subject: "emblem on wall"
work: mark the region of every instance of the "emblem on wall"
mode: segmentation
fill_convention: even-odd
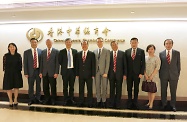
[[[27,39],[30,40],[32,38],[34,38],[38,40],[39,41],[41,41],[43,39],[44,35],[42,31],[40,29],[36,28],[32,28],[28,30],[26,34]]]

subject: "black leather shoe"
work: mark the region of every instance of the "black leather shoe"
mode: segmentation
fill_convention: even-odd
[[[132,103],[133,102],[129,101],[127,103],[127,109],[132,109]]]
[[[14,104],[9,104],[9,108],[10,106],[12,109],[13,105]]]
[[[14,103],[13,106],[16,107],[18,106],[18,103]]]
[[[113,105],[109,105],[109,108],[114,108],[114,106]]]
[[[162,111],[166,111],[167,109],[167,105],[163,105],[165,106],[162,106]]]
[[[51,104],[54,105],[56,104],[55,100],[51,100]]]
[[[74,100],[70,100],[70,102],[72,105],[76,105],[76,102]]]
[[[172,107],[172,109],[175,113],[176,111],[176,107]]]
[[[44,105],[48,105],[49,101],[48,100],[44,100],[42,104]]]
[[[92,104],[89,104],[88,107],[91,108],[92,108]]]
[[[135,102],[133,103],[133,107],[135,110],[139,110],[139,106],[137,102]]]
[[[43,101],[39,99],[37,99],[36,102],[38,104],[43,104]]]
[[[101,102],[97,102],[96,106],[97,108],[101,108]]]
[[[84,104],[83,103],[79,103],[78,106],[79,107],[84,107]]]
[[[28,102],[28,104],[29,106],[33,104],[35,102],[32,100]]]
[[[64,101],[63,106],[67,106],[67,101]]]
[[[116,104],[116,109],[120,109],[120,104]]]
[[[103,102],[102,104],[102,108],[106,108],[106,102]]]

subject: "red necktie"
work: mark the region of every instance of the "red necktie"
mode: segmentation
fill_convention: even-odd
[[[33,61],[34,65],[33,63],[33,68],[37,68],[37,60],[36,49],[34,49],[34,63]]]
[[[84,54],[82,58],[83,62],[85,62],[86,58],[85,52],[84,50]]]
[[[47,62],[49,60],[50,56],[50,49],[48,49]]]
[[[116,52],[115,50],[113,61],[114,59],[113,64],[113,71],[116,72]]]
[[[170,64],[170,55],[168,50],[167,59],[168,64]]]
[[[134,60],[136,55],[135,53],[135,49],[133,49],[132,59]]]

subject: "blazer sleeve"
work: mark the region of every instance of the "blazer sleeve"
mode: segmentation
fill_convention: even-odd
[[[75,49],[72,50],[74,51],[73,58],[74,70],[76,70],[76,63],[77,59],[76,61],[77,50]]]
[[[62,50],[61,50],[58,55],[58,62],[61,66],[62,62],[62,58],[63,54],[62,55]]]
[[[6,63],[6,55],[4,55],[3,58],[3,71],[5,71]]]
[[[25,50],[23,59],[24,67],[24,75],[28,75],[28,59],[27,50],[26,52]]]
[[[55,60],[56,58],[55,62],[56,60],[55,65],[56,63],[55,68],[55,74],[59,74],[59,59],[58,61],[59,56],[59,52],[60,51],[56,50]]]
[[[180,54],[180,52],[178,52],[177,59],[177,66],[179,75],[180,75],[181,67]]]
[[[92,53],[92,60],[91,58],[92,62],[92,77],[95,77],[96,73],[96,64],[95,55],[96,54]],[[107,74],[108,74],[108,73],[107,72]]]
[[[141,71],[140,73],[143,75],[144,75],[145,67],[145,54],[144,50],[142,50],[141,61],[142,63],[141,68],[140,72]]]
[[[43,56],[44,52],[42,50],[40,57],[40,65],[39,70],[40,72],[38,73],[43,73]]]
[[[110,62],[110,51],[108,49],[107,51],[106,54],[107,52],[106,57],[106,63],[105,72],[103,73],[108,74]]]
[[[79,53],[77,53],[76,55],[75,53],[76,64],[75,68],[75,72],[76,76],[79,76]]]
[[[127,76],[127,64],[125,52],[123,52],[123,64],[124,62],[123,66],[124,64],[123,71],[123,75]]]

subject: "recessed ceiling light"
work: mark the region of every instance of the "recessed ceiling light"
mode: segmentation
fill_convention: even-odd
[[[12,17],[16,17],[16,15],[12,15]]]
[[[134,14],[136,12],[132,11],[131,10],[131,14]]]

